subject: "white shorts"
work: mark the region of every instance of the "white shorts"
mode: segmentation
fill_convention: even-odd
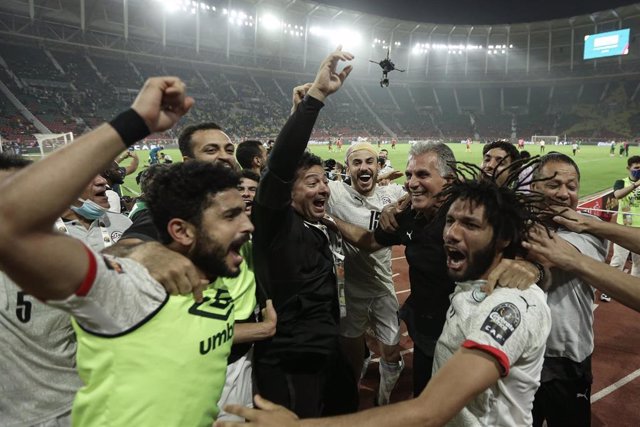
[[[399,305],[395,294],[389,293],[384,295],[370,298],[360,298],[348,297],[346,300],[346,309],[347,313],[345,318],[341,319],[340,328],[340,335],[347,338],[356,338],[362,336],[369,326],[372,328],[377,339],[382,343],[386,345],[394,345],[398,344],[400,337],[400,324],[398,315]]]
[[[224,388],[218,403],[219,411],[217,420],[232,421],[244,421],[244,418],[224,412],[223,407],[228,404],[236,404],[253,408],[252,364],[253,346],[245,355],[233,363],[227,366],[227,370]]]

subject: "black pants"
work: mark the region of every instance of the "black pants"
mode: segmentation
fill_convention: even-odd
[[[414,345],[413,360],[413,393],[414,397],[418,397],[424,389],[431,378],[432,374],[432,369],[434,360],[433,356],[430,356],[423,352],[418,346]]]
[[[307,359],[305,363],[285,362],[277,364],[255,363],[254,369],[259,393],[265,398],[289,409],[301,418],[307,418],[343,414],[356,412],[358,408],[358,388],[352,372],[343,356],[339,354],[325,360],[311,360]]]
[[[580,379],[582,380],[555,380],[543,382],[535,395],[533,409],[533,427],[541,427],[546,419],[547,427],[587,427],[591,425],[591,408],[590,404],[591,392],[591,381]]]

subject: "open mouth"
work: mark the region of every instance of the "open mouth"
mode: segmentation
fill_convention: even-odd
[[[363,173],[365,174],[361,174],[358,176],[358,180],[363,183],[369,183],[372,179],[372,175],[367,173]]]
[[[238,266],[242,263],[243,259],[241,253],[241,249],[244,244],[248,239],[248,235],[244,237],[235,240],[230,244],[228,254],[231,258],[233,263]]]
[[[104,198],[108,197],[106,195],[106,189],[95,193],[95,196],[98,197],[106,197]]]
[[[445,246],[445,251],[447,258],[447,267],[451,270],[460,270],[463,266],[466,260],[466,255],[462,252],[454,248],[449,246]]]
[[[326,200],[324,199],[317,199],[313,201],[313,205],[315,208],[324,210]]]

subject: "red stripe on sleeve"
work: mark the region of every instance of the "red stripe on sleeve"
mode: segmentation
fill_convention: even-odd
[[[489,354],[495,358],[503,370],[502,374],[503,378],[509,374],[510,366],[509,360],[506,354],[502,351],[494,347],[487,345],[478,343],[474,341],[469,340],[465,340],[461,346],[468,349],[474,349],[482,351]]]
[[[87,295],[91,288],[95,280],[97,272],[97,262],[93,253],[85,246],[86,251],[89,259],[89,266],[87,274],[83,281],[78,288],[75,293],[76,296],[83,297]]]

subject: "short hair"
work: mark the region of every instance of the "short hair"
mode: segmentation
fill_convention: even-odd
[[[540,210],[534,206],[542,199],[539,195],[523,191],[518,191],[510,180],[499,186],[494,179],[480,179],[482,172],[478,166],[460,162],[461,168],[456,168],[456,179],[446,186],[440,194],[445,200],[439,211],[439,215],[445,216],[454,201],[461,199],[469,201],[478,206],[482,205],[485,209],[485,217],[493,229],[493,245],[498,239],[510,242],[503,251],[504,258],[512,258],[523,255],[527,252],[520,246],[529,229],[535,224],[541,223],[543,219],[539,214]],[[516,179],[519,171],[511,175]],[[472,173],[469,177],[464,174]]]
[[[251,169],[242,169],[240,172],[240,178],[244,178],[252,180],[258,183],[260,182],[260,175],[259,175]]]
[[[230,189],[236,189],[239,183],[238,174],[227,167],[213,163],[193,161],[173,164],[161,171],[150,183],[145,199],[162,243],[167,244],[173,240],[167,230],[167,225],[171,219],[178,218],[185,220],[196,226],[200,226],[202,218],[202,212],[211,205],[213,197],[220,192]]]
[[[526,150],[522,150],[521,152],[520,150],[520,159],[525,160],[531,158],[531,154],[527,151]]]
[[[7,153],[0,153],[0,170],[21,169],[29,165],[33,162],[18,155]]]
[[[149,187],[152,181],[154,180],[156,176],[170,167],[169,164],[163,164],[159,163],[150,166],[144,169],[136,175],[135,179],[140,188],[143,198]]]
[[[515,145],[509,142],[503,141],[498,140],[484,145],[482,152],[483,156],[487,154],[488,151],[495,148],[503,150],[507,155],[510,159],[510,162],[514,162],[520,159],[520,155]]]
[[[640,156],[636,155],[632,156],[627,160],[627,164],[629,168],[630,167],[634,164],[636,164],[640,163]]]
[[[386,149],[381,149],[380,152],[384,152],[383,151],[388,154],[388,150]]]
[[[539,158],[539,162],[534,170],[532,177],[534,181],[546,178],[541,176],[541,171],[544,165],[555,162],[564,163],[573,166],[576,171],[578,177],[578,181],[580,181],[580,171],[578,166],[572,158],[565,154],[554,151],[552,151]]]
[[[184,157],[194,158],[194,154],[192,144],[192,135],[196,132],[204,130],[218,130],[222,131],[222,128],[217,124],[213,122],[205,122],[200,124],[190,125],[184,128],[181,132],[178,139],[179,150]]]
[[[323,167],[323,163],[322,159],[318,156],[308,151],[305,151],[302,156],[296,168],[296,174],[303,170],[306,170],[314,166],[319,166]]]
[[[249,169],[253,167],[253,161],[254,157],[260,157],[262,153],[261,151],[262,143],[256,140],[247,140],[238,144],[235,152],[236,158],[238,162],[243,169]]]
[[[439,142],[419,141],[411,146],[409,153],[410,158],[430,153],[436,153],[438,171],[442,177],[444,177],[452,175],[454,171],[452,166],[456,161],[454,154],[450,147],[445,144]]]

